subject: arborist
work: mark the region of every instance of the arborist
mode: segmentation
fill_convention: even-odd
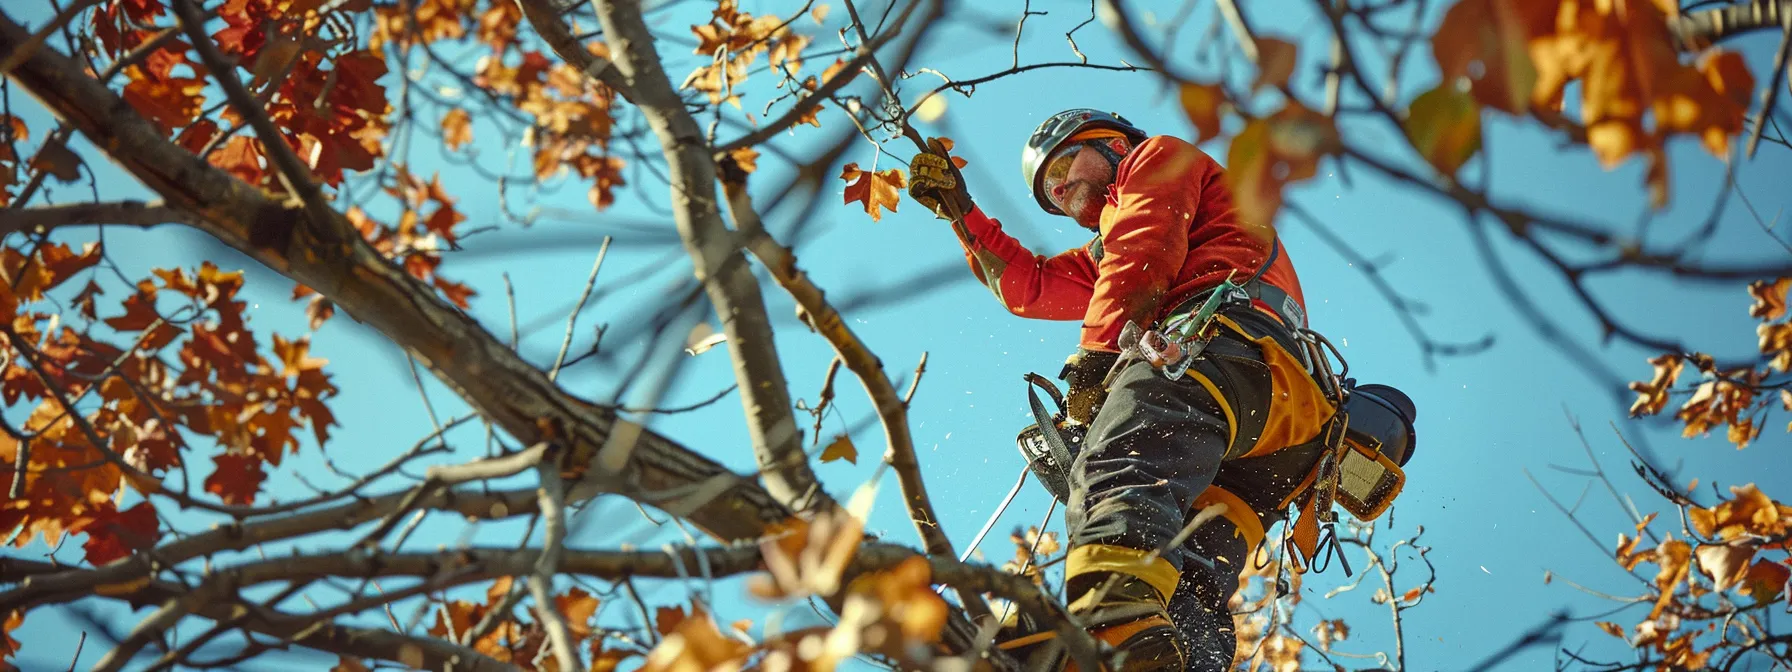
[[[1064,580],[1070,613],[1114,654],[1104,663],[1112,670],[1227,670],[1237,640],[1227,604],[1267,529],[1298,507],[1301,521],[1284,527],[1305,560],[1311,563],[1335,498],[1360,518],[1377,516],[1399,491],[1412,442],[1412,402],[1392,387],[1364,385],[1332,374],[1323,338],[1308,329],[1299,276],[1270,223],[1245,221],[1235,207],[1219,163],[1194,145],[1174,136],[1149,134],[1117,115],[1089,108],[1054,114],[1035,129],[1023,149],[1022,172],[1039,207],[1096,233],[1088,244],[1049,256],[1035,255],[975,205],[963,178],[937,139],[910,161],[910,196],[954,226],[972,271],[1012,314],[1038,320],[1081,320],[1080,342],[1060,373],[1066,393],[1044,380],[1061,411],[1048,420],[1036,396],[1033,405],[1040,422],[1021,438],[1039,480],[1066,504],[1068,543]],[[1016,622],[998,638],[998,646],[1026,659],[1029,669],[1075,669],[1047,626]],[[1184,533],[1199,512],[1217,506],[1221,514]]]

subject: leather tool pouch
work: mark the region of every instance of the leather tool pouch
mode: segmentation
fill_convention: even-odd
[[[1338,463],[1339,473],[1335,499],[1357,520],[1368,522],[1375,519],[1389,507],[1403,488],[1405,477],[1402,467],[1409,461],[1417,442],[1413,422],[1417,409],[1407,396],[1391,386],[1375,384],[1356,386],[1353,381],[1345,381],[1353,389],[1345,404],[1349,422],[1344,438],[1345,448]]]

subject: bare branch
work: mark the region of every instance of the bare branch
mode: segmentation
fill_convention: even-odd
[[[798,511],[833,502],[819,484],[802,455],[800,436],[793,416],[791,399],[757,281],[722,220],[715,194],[716,170],[702,132],[666,76],[636,0],[594,1],[614,58],[636,95],[640,109],[660,140],[671,174],[674,218],[688,254],[722,324],[747,420],[748,433],[758,462],[765,471],[765,488],[782,504]]]

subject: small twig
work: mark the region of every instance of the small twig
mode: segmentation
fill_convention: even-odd
[[[919,384],[926,369],[926,365],[928,357],[928,352],[924,351],[921,356],[914,371],[914,378],[910,381],[910,385],[903,398],[903,403],[905,407],[910,406]]]
[[[1762,136],[1766,120],[1770,115],[1778,95],[1780,86],[1786,75],[1789,57],[1792,57],[1792,11],[1782,12],[1781,23],[1782,37],[1768,81],[1761,91],[1761,112],[1756,116],[1746,150],[1747,158],[1753,159]]]
[[[605,235],[586,282],[578,300],[568,316],[562,343],[554,363],[548,374],[548,381],[554,381],[563,366],[573,338],[577,317],[582,311],[594,288],[605,257],[612,241],[612,237]]]
[[[565,487],[559,473],[559,467],[551,461],[543,461],[539,464],[541,517],[544,523],[544,543],[534,572],[528,579],[529,589],[535,602],[538,620],[545,628],[559,669],[575,672],[583,672],[582,660],[574,650],[567,624],[552,599],[552,581],[558,570],[566,528],[564,517],[565,499]]]

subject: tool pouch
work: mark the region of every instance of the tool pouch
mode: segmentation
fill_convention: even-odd
[[[1409,396],[1390,386],[1375,384],[1358,386],[1347,380],[1351,392],[1343,407],[1349,421],[1343,440],[1344,447],[1338,462],[1338,480],[1335,493],[1336,502],[1358,520],[1367,522],[1375,519],[1388,508],[1403,488],[1405,477],[1402,467],[1409,461],[1417,442],[1413,424],[1417,410]]]

